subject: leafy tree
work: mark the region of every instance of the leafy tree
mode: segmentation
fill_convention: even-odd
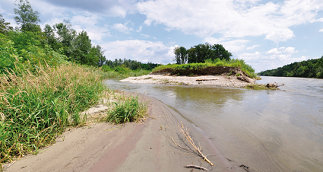
[[[5,20],[1,14],[0,15],[0,33],[4,34],[13,29],[10,25],[10,23],[5,21]]]
[[[177,47],[174,49],[175,59],[177,64],[183,64],[187,63],[188,57],[187,55],[187,51],[185,47]]]
[[[88,36],[86,31],[82,31],[82,32],[78,34],[78,35],[75,39],[72,44],[73,48],[73,51],[71,55],[74,61],[79,62],[82,64],[87,64],[91,63],[88,57],[89,52],[90,54],[91,46],[91,41],[89,37]]]
[[[58,41],[58,40],[55,36],[54,27],[53,29],[50,25],[46,24],[43,32],[44,32],[45,37],[46,41],[46,43],[52,47],[53,49],[57,51],[61,46]]]
[[[19,0],[19,3],[17,4],[17,8],[14,9],[14,11],[16,15],[15,19],[18,25],[20,25],[20,29],[23,31],[41,32],[40,26],[36,24],[40,21],[39,18],[39,14],[38,12],[33,10],[28,0]]]
[[[214,54],[212,54],[211,59],[214,60],[216,58],[220,58],[222,61],[222,59],[227,60],[229,60],[232,55],[232,54],[223,47],[224,46],[220,44],[216,44],[212,46],[211,49]]]
[[[73,49],[72,46],[73,42],[76,37],[77,34],[75,30],[71,28],[71,25],[67,22],[65,23],[59,23],[54,26],[54,31],[55,29],[58,36],[57,41],[61,44],[60,51],[61,52],[66,55],[66,56],[71,57]],[[69,60],[72,60],[70,57]]]
[[[217,44],[211,45],[207,43],[203,44],[199,44],[194,46],[187,50],[183,47],[176,48],[174,51],[175,55],[176,62],[179,64],[190,63],[203,63],[208,59],[214,60],[217,59],[225,60],[229,60],[232,55],[229,51],[224,48],[221,44]]]

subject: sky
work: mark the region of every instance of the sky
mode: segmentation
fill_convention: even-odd
[[[67,20],[71,23],[74,29],[78,31],[86,30],[91,39],[93,44],[102,46],[107,59],[125,58],[145,62],[151,62],[164,64],[175,63],[174,48],[178,46],[189,48],[200,43],[221,44],[233,54],[233,58],[243,59],[258,72],[279,67],[294,62],[323,57],[323,0],[201,0],[82,0],[29,0],[34,10],[39,12],[41,20],[40,24],[43,28],[46,24],[53,25]],[[0,13],[12,26],[16,26],[14,19],[15,0],[0,0]]]

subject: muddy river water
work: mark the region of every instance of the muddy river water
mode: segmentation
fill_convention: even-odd
[[[217,148],[222,152],[225,157],[231,160],[248,166],[254,171],[323,171],[323,79],[316,79],[273,77],[263,77],[258,83],[276,82],[283,85],[280,90],[252,90],[233,88],[218,88],[156,85],[152,84],[134,84],[112,80],[107,80],[106,83],[109,88],[134,92],[142,93],[160,100],[164,103],[176,109],[188,120],[194,124],[203,131]]]

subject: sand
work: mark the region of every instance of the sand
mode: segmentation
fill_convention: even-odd
[[[86,126],[79,128],[71,128],[58,138],[55,144],[43,149],[36,155],[29,155],[11,164],[6,164],[5,171],[12,172],[17,172],[21,171],[26,172],[75,171],[81,172],[86,171],[100,172],[101,171],[136,171],[140,172],[151,171],[191,171],[193,170],[183,167],[190,164],[206,167],[209,171],[244,171],[239,164],[228,160],[216,148],[201,131],[182,117],[180,113],[155,99],[140,95],[139,100],[147,103],[149,116],[144,122],[136,123],[128,123],[124,125],[114,125],[107,123],[91,123]],[[200,157],[190,151],[186,151],[178,147],[172,142],[172,138],[180,145],[185,146],[179,132],[178,124],[183,123],[189,130],[196,143],[201,145],[203,153],[216,165],[212,167]],[[195,169],[192,171],[200,171]]]
[[[142,75],[144,76],[134,77],[130,77],[122,80],[120,80],[124,82],[139,83],[162,84],[175,85],[196,85],[203,86],[203,85],[207,86],[228,87],[234,87],[239,88],[244,87],[250,84],[254,84],[255,80],[250,78],[244,77],[231,76],[221,75],[215,75],[193,76],[178,76],[158,75]],[[239,78],[244,78],[241,80],[237,79]],[[243,79],[245,80],[247,81],[243,81]]]

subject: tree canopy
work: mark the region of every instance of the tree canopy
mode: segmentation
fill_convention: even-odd
[[[175,59],[177,64],[194,63],[203,63],[208,59],[214,60],[217,59],[225,60],[229,60],[232,55],[229,51],[224,48],[222,44],[217,44],[211,45],[207,43],[203,44],[199,44],[194,46],[189,49],[185,50],[187,49],[184,47],[177,47],[174,49]]]
[[[20,25],[20,29],[23,31],[39,31],[41,26],[37,25],[40,20],[39,18],[39,14],[38,12],[33,10],[28,0],[19,0],[18,5],[17,3],[17,8],[14,9],[15,15],[16,13],[15,19],[18,25]]]
[[[317,59],[312,59],[300,62],[291,63],[291,64],[280,67],[276,69],[268,70],[264,71],[259,73],[259,75],[266,76],[275,76],[294,77],[300,77],[319,78],[323,78],[323,55],[321,58]]]

